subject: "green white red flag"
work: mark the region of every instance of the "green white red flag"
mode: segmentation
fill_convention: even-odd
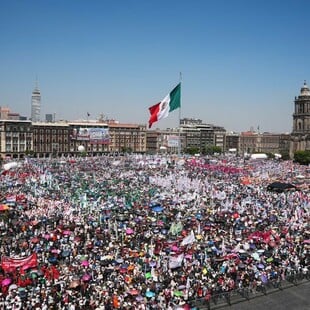
[[[156,104],[149,108],[150,115],[149,124],[149,128],[151,128],[152,124],[160,120],[168,117],[169,113],[178,108],[180,108],[181,104],[181,83],[179,83],[162,101]]]

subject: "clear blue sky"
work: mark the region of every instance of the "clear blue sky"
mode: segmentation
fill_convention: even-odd
[[[259,126],[261,131],[291,132],[294,97],[298,95],[304,80],[310,80],[310,1],[294,0],[186,0],[121,0],[117,1],[43,0],[0,0],[0,105],[10,107],[12,111],[30,117],[31,94],[37,75],[42,96],[42,118],[47,113],[56,113],[56,119],[85,119],[88,111],[95,120],[101,112],[122,122],[148,123],[148,107],[160,101],[179,81],[179,73],[182,72],[182,103],[181,116],[199,118],[205,122],[223,126],[228,130],[243,131]],[[161,128],[177,126],[178,112],[174,111],[168,118],[156,124]]]

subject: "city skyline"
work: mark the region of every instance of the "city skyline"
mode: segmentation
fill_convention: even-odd
[[[0,54],[0,106],[7,106],[13,111],[29,117],[31,112],[31,93],[35,87],[36,75],[42,96],[41,119],[45,119],[45,114],[55,114],[57,119],[86,119],[89,112],[91,118],[98,117],[102,113],[107,117],[121,122],[147,124],[149,117],[148,108],[163,99],[180,80],[180,72],[182,72],[182,90],[181,117],[198,118],[207,123],[223,126],[227,131],[246,131],[253,128],[271,132],[291,132],[295,96],[299,95],[304,80],[310,80],[308,59],[310,44],[306,38],[309,25],[308,12],[310,5],[307,1],[284,1],[273,0],[263,4],[258,1],[224,1],[216,3],[212,1],[158,1],[154,2],[137,1],[124,2],[94,1],[90,2],[82,1],[13,1],[0,2],[1,47]],[[180,112],[174,111],[167,119],[159,121],[154,128],[176,127]]]

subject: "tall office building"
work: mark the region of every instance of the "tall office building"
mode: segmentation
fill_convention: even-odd
[[[36,122],[40,121],[41,107],[41,94],[37,84],[36,82],[36,86],[32,93],[31,102],[31,118],[32,122]]]

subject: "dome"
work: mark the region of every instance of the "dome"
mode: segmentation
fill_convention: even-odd
[[[299,95],[304,96],[310,96],[310,90],[305,80],[304,83],[304,84],[301,89],[301,94]]]

